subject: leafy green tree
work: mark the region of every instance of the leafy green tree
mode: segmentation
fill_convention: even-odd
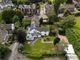
[[[17,4],[17,0],[12,0],[12,3]]]
[[[7,55],[10,51],[9,47],[8,49],[4,44],[3,46],[0,42],[0,58],[6,57],[4,56]]]
[[[16,23],[15,21],[15,27],[17,30],[20,26],[21,28],[21,24],[18,20]]]
[[[15,15],[19,16],[18,17],[20,22],[22,22],[22,20],[24,17],[23,13],[20,9],[16,9],[15,11]]]
[[[76,22],[75,23],[75,19],[74,15],[70,15],[68,16],[63,18],[63,20],[61,20],[61,27],[65,30],[68,28],[70,28],[74,26]]]
[[[14,15],[13,19],[12,17],[13,22],[16,22],[20,20],[18,16],[16,15]]]
[[[22,22],[23,27],[25,28],[30,25],[31,21],[29,18],[24,18]]]
[[[58,15],[59,8],[61,3],[63,3],[67,0],[55,0],[54,3],[54,7],[55,15]]]
[[[71,4],[69,3],[73,3],[73,0],[67,0],[66,3]]]
[[[59,21],[58,17],[55,15],[51,15],[53,16],[49,16],[49,24],[54,24],[54,23]]]
[[[57,36],[54,40],[54,45],[58,44],[60,42],[60,38],[58,37]]]
[[[15,11],[11,9],[5,9],[7,10],[3,10],[2,15],[2,19],[3,19],[5,23],[13,23],[12,19],[15,14]]]
[[[70,11],[66,10],[64,14],[64,16],[66,16],[71,15]]]
[[[18,31],[17,29],[16,36],[19,43],[24,43],[26,40],[26,32],[21,29],[19,29]]]

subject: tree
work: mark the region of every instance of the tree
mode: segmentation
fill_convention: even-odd
[[[15,15],[19,16],[18,17],[20,22],[22,22],[22,20],[24,17],[23,13],[20,9],[16,9],[15,11]]]
[[[3,46],[0,42],[0,58],[6,57],[4,56],[8,54],[7,53],[11,52],[10,51],[9,47],[8,49],[4,44]]]
[[[57,36],[54,40],[54,45],[58,44],[60,42],[60,38],[58,37]]]
[[[24,43],[26,40],[26,32],[21,29],[17,30],[16,36],[19,43]]]
[[[58,17],[55,15],[51,15],[53,16],[49,16],[49,24],[54,24],[54,23],[59,21]]]
[[[25,28],[31,24],[31,20],[28,18],[24,18],[22,22],[23,27]]]
[[[66,3],[71,4],[69,3],[73,3],[73,0],[67,0]]]
[[[7,10],[3,10],[2,15],[2,19],[3,19],[5,23],[13,23],[13,20],[12,19],[15,14],[15,11],[11,9],[5,9]]]
[[[43,24],[43,18],[40,18],[39,23],[40,21],[40,25]]]
[[[70,11],[66,10],[64,14],[65,17],[69,15],[71,15]]]
[[[58,15],[59,8],[61,3],[63,3],[67,0],[55,0],[54,3],[54,7],[55,15]]]
[[[17,4],[17,0],[12,0],[12,3]]]
[[[44,0],[30,0],[31,3],[35,3],[42,2]]]
[[[19,21],[19,17],[16,15],[14,15],[12,19],[14,21],[12,22],[16,22]]]
[[[75,19],[74,15],[70,15],[66,17],[63,17],[63,20],[61,20],[61,26],[65,31],[65,29],[70,28],[74,26],[76,22],[75,23]]]
[[[13,0],[11,1],[15,4],[30,4],[30,0]]]

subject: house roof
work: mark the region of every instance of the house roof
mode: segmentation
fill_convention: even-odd
[[[77,7],[75,8],[80,8],[80,2],[79,2],[75,5]]]
[[[0,24],[0,28],[3,29],[3,28],[6,29],[12,29],[10,30],[14,29],[14,24]]]
[[[31,6],[29,5],[19,5],[19,8],[27,9],[31,9]]]
[[[75,6],[74,4],[62,4],[59,9],[59,10],[63,9],[61,10],[67,10],[71,12],[74,12]]]
[[[8,33],[8,31],[3,28],[0,28],[0,42],[3,42],[5,40],[6,36]],[[1,26],[1,25],[0,24],[0,26]],[[6,38],[6,40],[7,40],[7,39]]]

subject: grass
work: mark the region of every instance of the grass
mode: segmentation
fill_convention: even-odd
[[[51,54],[55,53],[53,54],[62,53],[62,51],[60,51],[57,49],[56,48],[53,43],[42,43],[42,41],[41,40],[45,38],[41,38],[36,40],[35,41],[35,42],[31,44],[33,45],[30,45],[30,48],[26,43],[23,47],[23,50],[25,55],[29,57],[36,58],[41,58],[43,54]],[[50,36],[47,37],[52,41],[53,39],[54,41],[54,37]],[[26,54],[27,53],[29,54]]]
[[[74,27],[69,29],[68,29],[66,34],[68,38],[70,43],[73,44],[74,49],[80,60],[80,16],[77,17],[75,17],[76,21],[76,23]]]

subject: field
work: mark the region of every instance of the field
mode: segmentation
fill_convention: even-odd
[[[77,55],[78,55],[78,56],[80,60],[80,17],[78,16],[79,17],[75,17],[76,21],[76,25],[72,28],[66,30],[66,34],[68,38],[70,43],[74,45],[73,46]]]

